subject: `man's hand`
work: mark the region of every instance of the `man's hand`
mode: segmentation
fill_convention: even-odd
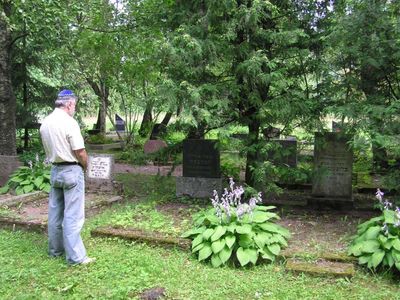
[[[86,151],[83,147],[83,149],[73,150],[75,154],[75,155],[79,162],[82,166],[84,171],[86,172],[88,163],[88,156]]]

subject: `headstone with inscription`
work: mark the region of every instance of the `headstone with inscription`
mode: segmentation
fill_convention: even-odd
[[[312,190],[312,196],[328,200],[352,201],[352,174],[353,152],[349,147],[348,143],[351,137],[340,133],[327,132],[327,133],[315,133],[314,158],[314,176]]]
[[[111,193],[117,191],[118,188],[113,180],[113,173],[114,159],[113,155],[107,154],[97,154],[91,153],[88,157],[88,164],[86,182],[86,187],[89,192],[107,192]]]
[[[213,190],[221,191],[222,187],[222,182],[220,168],[220,153],[218,147],[217,140],[192,140],[191,139],[183,141],[183,176],[176,179],[176,192],[177,196],[186,196],[201,198],[213,196]]]
[[[9,177],[16,169],[22,165],[20,161],[18,160],[18,156],[14,156],[0,155],[0,186],[2,186],[8,181]]]

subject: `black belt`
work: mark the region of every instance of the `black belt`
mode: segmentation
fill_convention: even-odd
[[[52,165],[57,165],[55,166],[64,165],[80,165],[80,166],[82,165],[78,162],[69,162],[65,161],[63,162],[53,162]]]

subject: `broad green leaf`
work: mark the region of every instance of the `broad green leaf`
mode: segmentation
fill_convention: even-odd
[[[263,249],[265,245],[269,239],[269,237],[266,233],[262,232],[257,234],[256,234],[254,238],[254,241],[259,248],[262,249]]]
[[[0,188],[0,194],[4,194],[8,192],[9,191],[9,187],[10,186],[6,185]]]
[[[232,233],[234,233],[237,226],[235,223],[232,223],[228,225],[227,230],[228,231]]]
[[[395,211],[389,210],[384,210],[383,214],[384,216],[385,223],[390,224],[395,224],[396,222],[396,220]]]
[[[43,174],[44,177],[49,180],[51,179],[51,175],[49,174]]]
[[[42,190],[48,193],[50,193],[51,188],[50,184],[47,184]]]
[[[378,236],[381,230],[381,227],[379,226],[373,226],[368,229],[365,234],[365,238],[368,240],[376,239]]]
[[[397,250],[398,251],[400,251],[400,242],[399,238],[392,240],[392,244],[393,248]]]
[[[246,249],[244,249],[244,250],[248,256],[250,261],[254,266],[257,262],[258,258],[258,253],[256,249],[248,248]]]
[[[265,211],[270,210],[272,210],[276,208],[275,206],[268,206],[256,205],[255,210]]]
[[[286,247],[288,246],[286,239],[281,235],[277,234],[275,234],[274,237],[281,246]]]
[[[270,244],[272,245],[268,245],[267,247],[271,253],[275,255],[276,256],[278,255],[281,249],[279,245],[280,244]]]
[[[259,250],[262,255],[262,258],[265,259],[270,260],[272,263],[275,259],[275,258],[274,254],[271,253],[267,247],[266,245],[264,248],[265,249]]]
[[[203,248],[206,243],[201,243],[199,244],[195,247],[192,249],[192,253],[193,253],[197,252]]]
[[[217,240],[226,233],[226,228],[227,227],[223,226],[220,225],[216,227],[214,232],[211,237],[211,240],[212,242]]]
[[[391,254],[393,258],[396,263],[399,262],[400,262],[400,252],[396,250],[393,248],[392,247]]]
[[[388,239],[387,237],[381,234],[378,236],[378,240],[382,243],[380,244],[385,245],[387,243]]]
[[[377,250],[378,250],[380,245],[378,241],[376,240],[367,240],[363,242],[362,241],[362,246],[361,251],[365,253],[373,253]]]
[[[358,257],[359,256],[362,254],[362,246],[363,246],[362,242],[358,242],[360,243],[356,243],[352,245],[351,245],[348,251],[348,254],[351,255]]]
[[[13,177],[9,180],[12,182],[20,183],[21,182],[25,179],[23,178],[17,177]]]
[[[34,185],[38,188],[40,188],[40,187],[43,182],[44,178],[41,176],[37,177],[34,181]]]
[[[203,248],[199,251],[199,256],[198,260],[201,261],[207,259],[212,253],[212,252],[211,248],[209,244],[205,244]]]
[[[391,267],[395,264],[393,263],[395,263],[393,258],[390,252],[386,252],[385,258],[386,258],[388,266]]]
[[[372,267],[375,268],[382,262],[383,258],[385,255],[385,251],[379,249],[374,253],[372,254],[371,259],[372,263]]]
[[[400,271],[400,262],[396,262],[395,264],[396,268]]]
[[[198,234],[196,238],[193,239],[192,244],[192,249],[193,249],[198,245],[203,242],[203,238],[202,234]]]
[[[236,240],[236,237],[233,235],[229,235],[225,237],[225,242],[228,247],[228,248],[232,248],[232,247],[234,244]]]
[[[224,263],[229,260],[230,257],[232,253],[232,248],[230,248],[226,246],[218,253],[218,254],[222,262],[223,263]]]
[[[359,257],[358,261],[360,265],[368,263],[371,259],[372,255],[363,255]]]
[[[34,185],[32,184],[28,185],[27,185],[23,187],[24,193],[28,193],[32,191],[33,191],[34,187]]]
[[[16,195],[20,195],[24,194],[23,187],[22,186],[18,186],[15,190]]]
[[[249,224],[244,224],[236,227],[236,232],[240,234],[250,234],[248,233],[252,232],[252,226]]]
[[[358,235],[360,235],[364,233],[370,226],[376,223],[380,223],[383,219],[383,216],[377,216],[379,217],[375,217],[359,225],[358,226],[358,232],[357,230]]]
[[[31,183],[31,181],[29,180],[25,180],[21,182],[20,181],[20,185],[27,185]]]
[[[220,240],[215,240],[217,241],[212,242],[211,247],[212,250],[215,254],[220,252],[225,246],[225,239],[218,239]]]
[[[201,233],[205,230],[205,227],[203,227],[199,228],[191,229],[187,231],[181,235],[182,238],[186,238],[191,236],[194,235]]]
[[[275,233],[279,233],[285,237],[285,238],[289,238],[290,236],[290,232],[285,228],[276,224],[268,222],[264,223],[258,224],[259,227],[264,230],[270,232]]]
[[[242,247],[239,247],[236,253],[236,255],[238,259],[241,266],[245,266],[246,265],[250,262],[250,258],[248,254],[249,253],[246,253]]]
[[[209,228],[207,229],[202,233],[203,237],[205,240],[209,240],[210,238],[213,234],[214,233],[214,229],[213,228]]]
[[[247,248],[253,244],[253,241],[250,235],[246,234],[241,234],[239,237],[239,246],[244,247],[242,248]]]
[[[220,220],[219,219],[216,215],[212,214],[209,214],[206,216],[206,220],[207,218],[211,224],[216,225],[214,224],[219,224]]]
[[[221,259],[220,258],[217,254],[213,254],[211,257],[211,263],[213,267],[219,267],[222,263]]]
[[[271,219],[279,219],[279,217],[277,214],[269,212],[257,211],[256,210],[253,214],[253,222],[258,223],[263,223]]]

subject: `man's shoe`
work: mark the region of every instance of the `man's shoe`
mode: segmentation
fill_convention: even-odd
[[[87,265],[95,262],[96,260],[96,258],[94,258],[86,257],[83,261],[78,264],[83,265]]]

